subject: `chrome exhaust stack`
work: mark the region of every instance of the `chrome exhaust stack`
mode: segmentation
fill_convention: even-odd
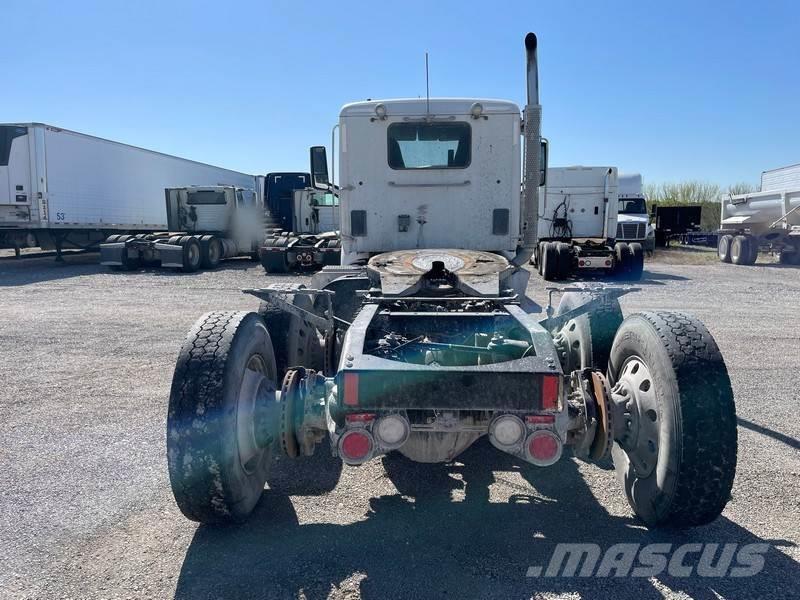
[[[512,261],[515,266],[523,266],[529,262],[538,240],[538,216],[541,152],[541,106],[539,102],[538,68],[537,51],[538,42],[535,33],[528,33],[525,38],[527,73],[527,103],[524,110],[524,157],[522,219],[522,243]]]

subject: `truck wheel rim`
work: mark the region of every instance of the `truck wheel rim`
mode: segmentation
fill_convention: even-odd
[[[188,254],[189,264],[192,265],[196,264],[199,260],[199,247],[195,244],[190,244],[188,250]]]
[[[238,392],[237,404],[236,427],[237,443],[240,462],[243,470],[249,474],[255,470],[265,449],[258,444],[257,438],[255,413],[257,399],[262,386],[267,380],[268,372],[263,358],[259,355],[252,355],[247,363]]]
[[[614,439],[625,452],[637,476],[643,478],[651,474],[658,461],[661,422],[652,374],[646,363],[639,356],[632,356],[627,359],[620,370],[616,384],[611,391],[612,402],[620,409],[618,413],[620,422],[615,424]]]

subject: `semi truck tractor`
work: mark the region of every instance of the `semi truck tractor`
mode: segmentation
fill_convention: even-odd
[[[643,189],[641,174],[624,174],[620,173],[618,177],[618,204],[616,234],[616,241],[629,244],[634,243],[640,244],[647,253],[653,253],[655,248],[655,227],[651,224],[648,212],[647,201]]]
[[[186,185],[229,185],[254,189],[254,177],[250,175],[39,123],[0,124],[0,246],[19,248],[30,246],[56,250],[58,260],[64,248],[94,248],[111,234],[132,234],[162,231],[168,227],[163,195],[165,188]]]
[[[615,242],[614,238],[617,231],[618,185],[617,169],[613,167],[574,167],[548,168],[547,173],[547,184],[540,193],[538,220],[538,244],[532,262],[544,279],[549,281],[562,280],[581,273],[600,270],[623,279],[640,280],[643,270],[643,247],[637,242]]]
[[[721,222],[718,241],[718,254],[721,261],[741,265],[751,265],[756,262],[760,249],[779,253],[781,264],[800,265],[800,164],[762,172],[760,192],[737,195],[729,195],[721,197]]]
[[[125,270],[135,269],[142,265],[159,264],[163,267],[174,267],[186,272],[194,272],[201,268],[215,269],[222,260],[245,255],[255,258],[264,237],[263,206],[255,190],[230,186],[193,186],[165,189],[168,229],[165,231],[132,235],[113,235],[100,245],[101,264]]]
[[[330,190],[321,190],[311,187],[310,173],[269,173],[266,180],[268,219],[272,225],[268,227],[267,235],[260,251],[261,262],[267,273],[284,273],[294,269],[308,269],[328,265],[338,265],[340,261],[339,218],[339,207],[338,196]]]
[[[610,458],[634,513],[650,527],[689,527],[714,521],[728,502],[736,468],[737,426],[731,383],[719,349],[702,322],[690,315],[660,310],[623,316],[618,298],[632,288],[584,285],[579,291],[555,290],[561,301],[542,307],[526,294],[530,273],[525,267],[537,246],[539,200],[546,173],[541,148],[536,35],[525,37],[529,99],[522,115],[515,102],[480,98],[433,98],[368,101],[345,105],[340,111],[339,190],[342,215],[342,266],[322,268],[308,284],[294,283],[243,290],[262,303],[259,310],[206,312],[192,327],[179,354],[170,391],[166,438],[169,476],[176,503],[186,517],[201,522],[244,521],[260,500],[274,458],[332,453],[323,468],[303,459],[283,468],[280,488],[270,492],[291,494],[313,481],[316,493],[335,487],[343,464],[356,466],[393,451],[420,463],[450,463],[482,437],[512,460],[545,469],[561,460],[568,446],[575,457],[594,462]],[[313,187],[329,184],[325,147],[312,151]]]

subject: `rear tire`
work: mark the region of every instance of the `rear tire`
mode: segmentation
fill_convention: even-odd
[[[558,254],[556,246],[553,242],[545,242],[543,247],[542,264],[542,276],[545,281],[556,281],[559,277],[559,267]]]
[[[218,267],[223,257],[223,249],[221,240],[214,236],[204,236],[200,239],[201,249],[201,264],[203,268],[214,269]]]
[[[200,318],[189,333],[179,355],[171,387],[167,426],[167,450],[170,481],[175,499],[182,513],[190,519],[206,523],[234,522],[245,520],[260,499],[267,477],[281,408],[275,400],[276,368],[270,336],[261,317],[253,312],[211,312]],[[258,423],[269,422],[270,436]],[[257,414],[272,416],[259,422]]]
[[[579,316],[567,322],[558,334],[563,337],[563,346],[568,355],[564,363],[565,371],[593,367],[605,372],[616,331],[624,320],[618,299],[614,299],[611,303]],[[554,315],[559,316],[589,301],[593,296],[586,292],[567,292],[562,297]]]
[[[188,273],[195,272],[200,268],[202,252],[199,241],[194,236],[185,236],[180,239],[179,243],[183,250],[183,265],[180,270]]]
[[[635,314],[625,319],[615,336],[608,367],[609,382],[613,387],[611,393],[614,408],[614,420],[621,419],[614,428],[615,438],[612,454],[618,478],[623,486],[633,511],[650,527],[692,527],[713,521],[722,511],[729,499],[737,463],[737,427],[733,395],[727,369],[714,339],[699,320],[681,313],[658,312]]]
[[[572,273],[572,260],[573,258],[570,244],[559,242],[555,244],[556,248],[558,267],[558,278],[562,280],[569,278]]]
[[[624,242],[617,242],[614,247],[615,259],[614,274],[620,278],[627,278],[628,276],[632,260],[631,257],[631,251],[629,245]]]
[[[628,245],[629,251],[629,267],[626,274],[626,279],[633,281],[639,281],[642,277],[644,266],[644,252],[641,244],[635,242]]]
[[[742,235],[738,235],[733,238],[730,249],[730,259],[733,264],[740,265],[748,265],[752,254],[749,237]]]
[[[731,245],[733,240],[733,236],[728,234],[720,236],[718,243],[718,255],[721,262],[727,263],[731,263]]]
[[[271,338],[273,347],[273,353],[275,358],[277,378],[276,381],[282,382],[286,372],[289,366],[288,361],[288,343],[290,327],[291,314],[284,311],[274,306],[268,302],[262,300],[258,312],[264,320],[266,326]]]

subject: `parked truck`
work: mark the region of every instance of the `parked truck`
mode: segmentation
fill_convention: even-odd
[[[555,465],[568,445],[583,460],[612,462],[632,509],[649,527],[690,527],[713,521],[728,503],[736,468],[737,424],[731,384],[720,351],[707,329],[694,317],[662,310],[622,316],[618,298],[626,288],[601,286],[563,292],[557,309],[540,307],[526,294],[530,273],[525,267],[537,246],[539,193],[546,177],[542,162],[535,34],[527,34],[528,102],[522,117],[514,102],[476,98],[365,101],[344,106],[340,113],[339,175],[344,266],[323,268],[311,281],[244,290],[264,302],[258,311],[221,311],[204,314],[190,331],[179,354],[170,392],[166,438],[169,476],[176,503],[186,517],[203,523],[245,520],[260,499],[275,456],[300,457],[323,451],[318,445],[327,437],[333,457],[321,470],[308,461],[297,461],[280,492],[291,494],[312,481],[318,493],[336,486],[343,463],[355,466],[392,451],[419,462],[451,462],[483,436],[499,451],[540,468]],[[325,147],[311,153],[314,186],[329,184]],[[524,161],[519,139],[524,122]]]
[[[329,265],[336,265],[340,263],[339,216],[338,196],[332,191],[315,189],[310,184],[310,173],[272,173],[267,176],[267,192],[269,215],[271,225],[260,251],[261,262],[268,273],[284,273],[297,268],[306,269]]]
[[[647,201],[644,193],[641,174],[620,174],[618,178],[618,203],[616,237],[616,241],[629,244],[636,243],[641,244],[645,252],[652,253],[655,248],[655,227],[651,224],[647,206]]]
[[[127,270],[135,269],[141,265],[159,263],[163,267],[174,267],[186,272],[194,272],[201,268],[215,269],[222,260],[245,255],[255,258],[264,238],[263,205],[255,191],[231,186],[192,186],[165,189],[168,230],[134,235],[113,235],[100,245],[101,264]]]
[[[0,124],[0,245],[17,248],[35,246],[56,251],[59,259],[63,248],[94,248],[111,234],[135,234],[162,231],[168,227],[164,202],[164,188],[186,185],[229,185],[254,189],[254,178],[250,175],[39,123]]]
[[[762,172],[760,191],[741,195],[729,195],[721,197],[721,222],[718,241],[718,254],[721,261],[742,265],[751,265],[756,262],[760,249],[778,252],[782,264],[800,265],[800,164]]]
[[[640,243],[614,242],[617,227],[618,189],[617,169],[613,167],[595,167],[575,166],[547,169],[547,186],[540,193],[538,221],[538,245],[532,260],[545,280],[552,281],[566,279],[577,273],[600,270],[613,274],[623,279],[639,280],[643,271],[643,250]]]

